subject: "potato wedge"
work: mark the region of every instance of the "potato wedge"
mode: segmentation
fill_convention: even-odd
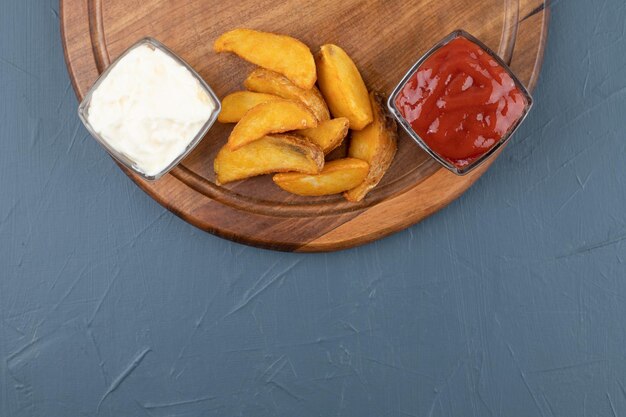
[[[235,150],[247,144],[272,133],[280,133],[297,130],[317,127],[318,121],[310,110],[300,102],[289,100],[281,99],[260,104],[254,107],[246,113],[235,127],[231,133],[228,140],[228,146],[231,150]]]
[[[359,159],[351,158],[347,158],[326,163],[326,164],[320,173],[315,175],[290,172],[286,173],[277,174],[273,176],[274,183],[284,190],[291,193],[303,196],[319,196],[337,194],[354,188],[363,182],[369,171],[369,167],[368,163]]]
[[[363,80],[355,64],[343,49],[333,44],[328,44],[321,47],[320,53],[317,57],[317,64],[320,89],[334,117],[345,117],[349,119],[351,130],[362,130],[373,121],[373,115],[367,89]]]
[[[298,131],[298,134],[302,135],[316,144],[323,150],[326,155],[339,146],[347,135],[349,128],[349,120],[346,118],[337,118],[319,123],[318,127]]]
[[[227,95],[222,101],[222,110],[218,117],[218,121],[222,123],[237,123],[249,110],[258,105],[267,102],[282,99],[275,95],[246,91],[240,91]]]
[[[397,126],[395,120],[384,110],[382,98],[372,93],[370,98],[374,116],[373,122],[364,130],[353,132],[348,153],[349,157],[361,159],[369,163],[369,171],[363,183],[351,190],[344,193],[345,198],[350,201],[355,202],[363,200],[367,193],[377,185],[383,177],[393,160],[397,150]]]
[[[245,87],[250,91],[275,95],[286,99],[290,99],[300,101],[309,108],[320,122],[325,121],[330,119],[329,109],[320,92],[315,86],[307,90],[300,88],[293,83],[286,77],[276,72],[262,68],[258,68],[251,73],[244,82]]]
[[[214,43],[214,51],[219,52],[231,52],[248,61],[261,67],[266,68],[284,75],[296,85],[304,89],[311,89],[317,80],[316,68],[313,56],[308,46],[296,39],[288,36],[246,29],[235,29],[220,36]]]
[[[324,165],[324,155],[320,148],[301,137],[294,135],[270,135],[255,141],[234,151],[225,146],[220,150],[214,161],[214,167],[217,183],[222,184],[264,174],[279,172],[299,172],[309,174],[315,174],[320,172]]]

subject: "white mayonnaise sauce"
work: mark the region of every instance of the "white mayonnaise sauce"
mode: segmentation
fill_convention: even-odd
[[[113,148],[133,161],[138,169],[149,177],[160,173],[182,154],[215,110],[215,106],[209,95],[190,71],[162,51],[143,44],[133,50],[118,63],[94,92],[88,111],[88,121],[96,132]]]

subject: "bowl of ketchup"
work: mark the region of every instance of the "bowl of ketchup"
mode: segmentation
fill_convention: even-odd
[[[396,87],[388,101],[389,109],[410,136],[428,153],[446,168],[458,175],[464,175],[476,168],[506,143],[525,118],[532,107],[532,98],[525,87],[501,58],[476,38],[461,29],[450,34],[418,60]]]

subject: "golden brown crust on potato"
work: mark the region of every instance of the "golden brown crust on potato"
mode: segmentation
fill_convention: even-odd
[[[249,110],[258,105],[266,102],[278,100],[282,98],[275,95],[246,91],[240,91],[227,95],[222,101],[222,110],[217,118],[220,123],[237,123]]]
[[[363,182],[369,170],[369,165],[364,161],[353,158],[346,158],[327,163],[319,174],[312,175],[292,172],[288,173],[277,174],[273,176],[274,183],[284,190],[293,194],[304,196],[318,196],[338,194],[351,189]]]
[[[275,95],[286,99],[299,100],[309,108],[315,115],[318,121],[322,122],[330,119],[330,113],[327,105],[319,90],[314,86],[310,89],[303,89],[294,84],[286,77],[281,74],[275,72],[264,68],[257,68],[248,76],[244,83],[245,87],[251,91]]]
[[[316,73],[316,68],[313,56],[308,46],[296,39],[288,36],[246,29],[235,29],[220,36],[214,43],[214,51],[219,52],[231,52],[248,61],[261,67],[266,68],[284,75],[296,85],[304,89],[311,89],[315,84],[317,78]]]
[[[321,149],[303,137],[289,134],[269,135],[248,144],[234,151],[225,146],[220,150],[214,161],[214,167],[217,183],[222,184],[264,174],[280,172],[300,172],[308,174],[315,174],[320,172],[324,165],[324,156]]]
[[[364,160],[370,164],[369,171],[363,183],[351,190],[344,193],[345,198],[350,201],[355,202],[363,200],[369,191],[378,185],[393,161],[397,150],[397,126],[395,121],[385,110],[382,97],[371,92],[370,97],[374,115],[373,123],[363,130],[354,132],[351,139],[348,156]]]
[[[318,75],[318,83],[321,91],[334,117],[345,117],[349,119],[351,130],[361,130],[372,122],[373,116],[367,89],[360,73],[355,64],[345,51],[336,45],[328,44],[322,46],[316,60]]]
[[[311,141],[321,147],[325,154],[328,154],[335,149],[340,146],[347,135],[349,130],[349,120],[346,118],[337,118],[323,122],[322,122],[315,128],[301,130],[297,132]]]
[[[300,102],[291,100],[281,99],[260,104],[254,107],[245,114],[234,128],[229,137],[227,146],[233,151],[266,135],[276,133],[280,133],[309,128],[317,127],[318,121],[310,110]]]

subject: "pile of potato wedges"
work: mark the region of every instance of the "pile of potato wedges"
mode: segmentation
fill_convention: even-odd
[[[384,109],[382,100],[376,93],[369,93],[356,65],[344,50],[333,44],[323,45],[315,58],[307,45],[292,37],[245,29],[236,29],[222,35],[215,41],[214,48],[216,52],[230,52],[258,66],[247,78],[244,83],[246,90],[233,93],[222,99],[222,111],[218,119],[222,123],[236,123],[225,145],[215,158],[214,167],[217,183],[222,184],[264,174],[274,174],[273,182],[287,192],[305,196],[318,196],[342,193],[348,201],[357,202],[363,200],[369,191],[376,187],[393,161],[397,148],[397,128],[395,122]],[[350,133],[348,157],[326,162],[326,155],[341,145]]]

